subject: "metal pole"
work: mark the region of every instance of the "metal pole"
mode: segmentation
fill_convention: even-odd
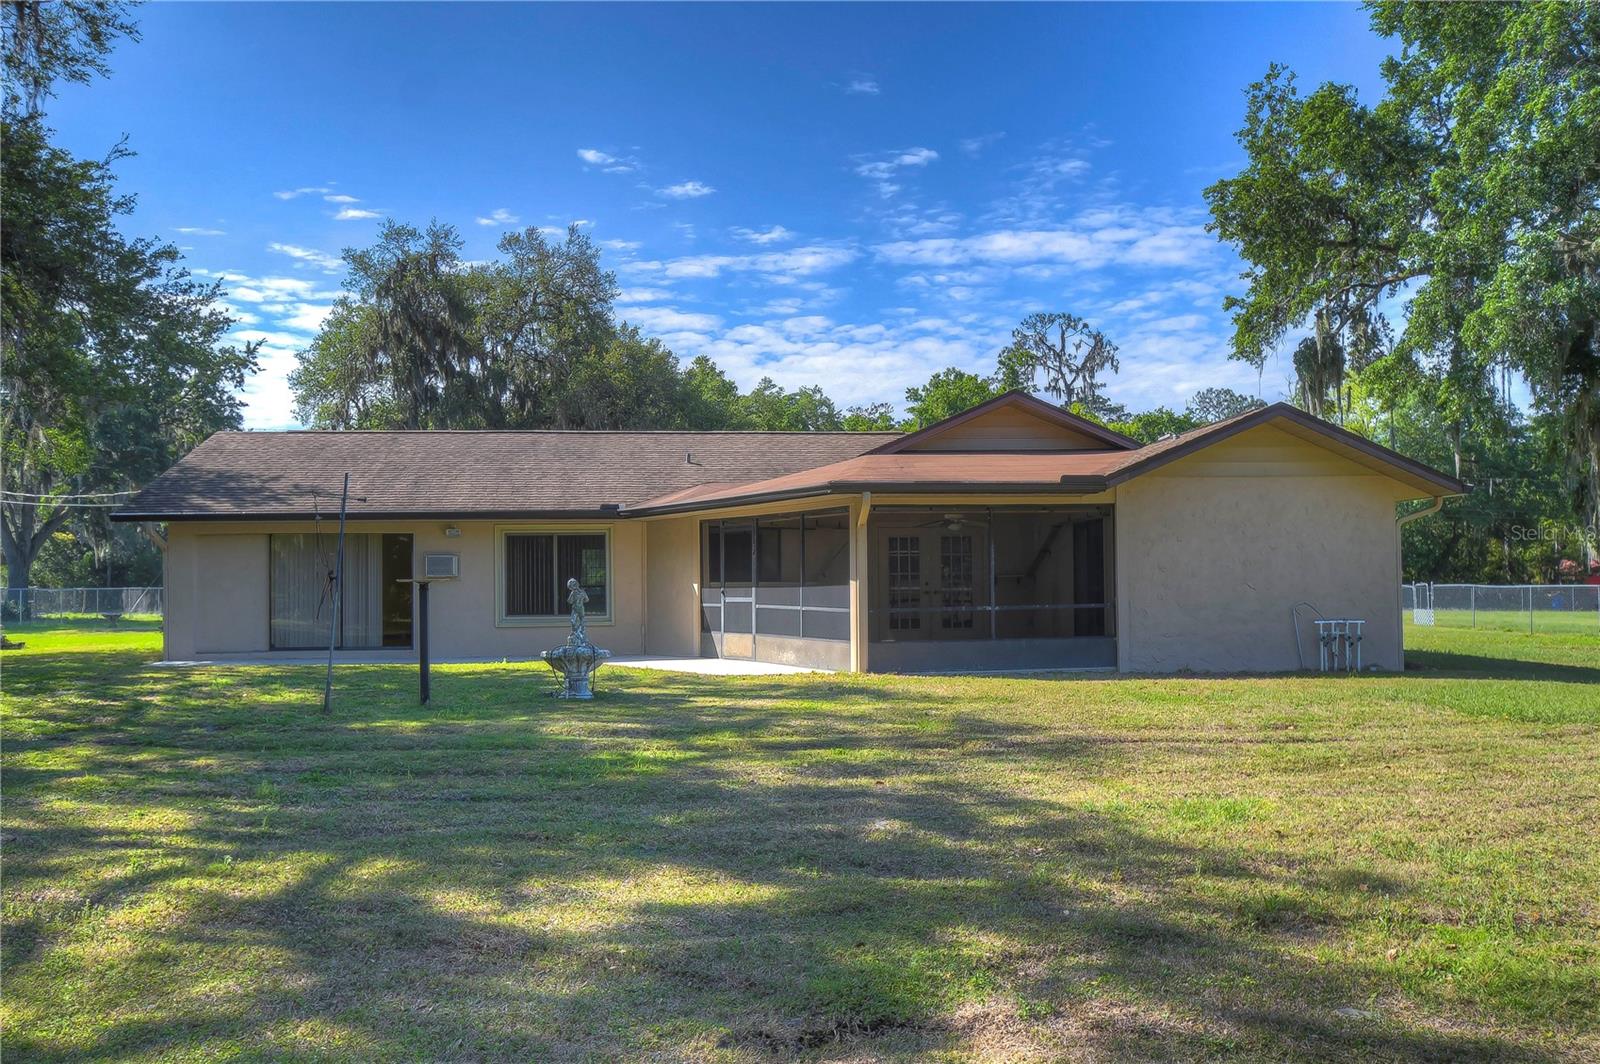
[[[1533,590],[1531,585],[1526,588],[1526,592],[1528,608],[1528,626],[1529,634],[1534,634],[1533,601]]]
[[[420,696],[421,704],[427,705],[430,700],[429,616],[429,582],[424,580],[415,582],[419,592],[418,608],[419,620],[419,654]]]
[[[340,602],[342,597],[342,573],[343,553],[350,473],[344,473],[340,512],[340,520],[334,573],[331,590],[332,607],[330,613],[329,647],[322,710],[325,715],[331,713],[331,696],[334,658],[339,629]]]
[[[1476,585],[1469,585],[1469,593],[1471,608],[1471,627],[1475,629],[1476,625],[1476,617],[1475,594]]]

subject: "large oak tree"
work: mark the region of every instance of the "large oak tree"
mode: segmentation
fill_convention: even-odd
[[[1248,264],[1245,295],[1226,301],[1234,313],[1234,355],[1258,366],[1285,340],[1304,337],[1296,362],[1303,394],[1367,371],[1397,390],[1386,399],[1393,410],[1415,389],[1425,386],[1458,466],[1473,434],[1503,434],[1518,415],[1509,405],[1508,376],[1521,374],[1539,410],[1555,417],[1577,507],[1600,523],[1600,134],[1600,6],[1595,3],[1436,4],[1389,1],[1369,5],[1374,30],[1400,41],[1400,53],[1383,64],[1386,96],[1368,106],[1349,87],[1329,84],[1301,96],[1288,72],[1275,68],[1251,89],[1241,141],[1249,158],[1244,171],[1207,189],[1214,231],[1237,247]]]

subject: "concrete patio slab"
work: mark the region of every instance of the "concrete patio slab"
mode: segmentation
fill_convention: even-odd
[[[678,658],[659,656],[620,656],[609,659],[607,667],[641,668],[702,675],[732,675],[747,676],[782,675],[829,671],[789,665],[729,659],[703,658]],[[227,666],[292,666],[313,667],[326,665],[326,653],[321,656],[294,651],[271,654],[220,654],[192,660],[162,660],[151,663],[154,667],[173,668],[195,668]],[[416,665],[413,651],[373,651],[356,654],[336,654],[335,665]],[[433,659],[433,664],[492,664],[504,662],[538,662],[536,658],[469,657],[465,658]]]

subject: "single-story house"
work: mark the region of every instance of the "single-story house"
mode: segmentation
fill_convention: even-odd
[[[118,520],[165,523],[165,655],[171,660],[326,648],[342,478],[351,475],[339,643],[352,658],[370,649],[412,647],[417,626],[411,578],[431,573],[431,651],[437,658],[532,657],[566,636],[565,581],[574,576],[589,593],[590,637],[617,655],[713,656],[857,671],[908,671],[1103,668],[1132,672],[1292,670],[1318,661],[1310,627],[1296,635],[1295,610],[1364,620],[1363,666],[1402,668],[1398,502],[1464,494],[1462,482],[1282,403],[1146,445],[1018,391],[916,432],[480,431],[225,432],[214,435],[132,499]]]

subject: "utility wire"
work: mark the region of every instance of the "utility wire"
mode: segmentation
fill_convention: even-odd
[[[137,490],[107,491],[76,493],[68,493],[59,495],[23,492],[4,489],[0,489],[0,496],[49,500],[70,500],[99,498],[137,494]]]
[[[64,502],[49,500],[38,501],[21,499],[0,498],[0,503],[7,505],[41,508],[79,508],[90,509],[94,508],[115,509],[125,506],[126,502],[103,502],[99,503],[79,502]]]

